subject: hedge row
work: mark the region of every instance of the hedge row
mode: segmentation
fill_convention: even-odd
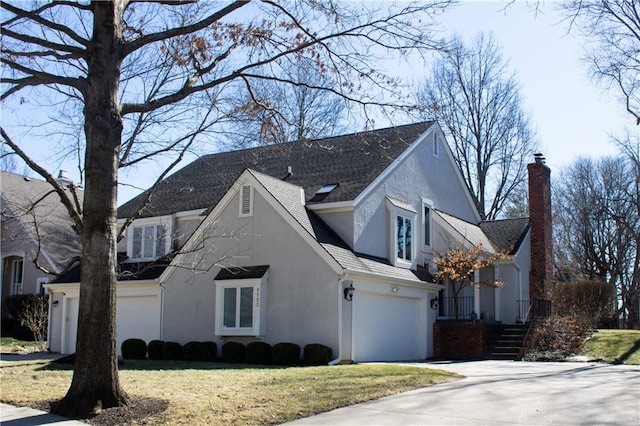
[[[168,360],[205,361],[215,361],[217,354],[217,346],[215,342],[190,342],[184,345],[174,342],[166,342],[158,340],[152,340],[147,345],[145,341],[140,339],[127,339],[122,343],[121,350],[123,359],[139,359]],[[221,358],[222,362],[274,365],[294,365],[299,363],[301,350],[299,345],[292,343],[279,343],[273,346],[264,342],[253,342],[246,345],[238,342],[227,342],[222,345],[221,352]],[[303,362],[307,365],[327,365],[332,358],[332,349],[322,344],[309,344],[304,347],[303,354]]]

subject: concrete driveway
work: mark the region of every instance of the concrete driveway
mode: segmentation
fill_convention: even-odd
[[[640,366],[613,365],[594,363],[538,363],[503,361],[478,361],[472,362],[446,363],[430,362],[415,365],[446,370],[465,375],[465,379],[416,390],[381,399],[343,408],[290,423],[296,425],[507,425],[640,425]]]

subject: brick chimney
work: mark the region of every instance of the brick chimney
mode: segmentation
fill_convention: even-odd
[[[533,300],[538,299],[551,300],[553,287],[553,248],[551,202],[550,169],[545,163],[545,159],[542,154],[535,154],[533,163],[527,165],[529,181],[529,213],[531,225],[531,264],[529,298]]]

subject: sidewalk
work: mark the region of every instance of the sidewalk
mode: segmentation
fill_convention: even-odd
[[[0,403],[0,423],[4,426],[22,426],[45,425],[67,426],[80,425],[86,426],[88,424],[78,421],[69,419],[39,410],[23,407],[16,407],[8,404]]]

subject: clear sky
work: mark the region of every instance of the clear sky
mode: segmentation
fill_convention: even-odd
[[[587,40],[576,34],[568,34],[567,24],[560,21],[562,17],[553,2],[546,0],[514,1],[475,1],[467,0],[452,8],[438,19],[445,33],[456,33],[469,40],[480,31],[493,32],[494,38],[503,49],[503,56],[510,61],[510,66],[517,74],[525,104],[537,133],[541,148],[554,174],[580,156],[598,157],[615,153],[615,148],[610,142],[610,134],[622,134],[624,126],[633,126],[633,118],[626,113],[614,90],[609,93],[588,78],[586,65],[580,59]],[[29,138],[24,148],[54,175],[61,168],[68,169],[70,179],[79,181],[80,177],[74,163],[67,164],[54,160],[50,152]],[[151,174],[140,169],[122,176],[124,181],[135,182],[140,188],[146,188],[152,183]],[[131,188],[120,187],[119,205],[139,192]],[[419,67],[413,67],[412,81],[419,82],[426,77],[426,72]],[[5,110],[2,117],[3,123],[10,127],[12,119],[10,111]],[[35,112],[38,108],[35,104],[30,106]],[[19,109],[26,109],[29,105],[21,105]],[[536,14],[535,5],[539,6]]]
[[[541,148],[552,171],[558,172],[562,166],[570,163],[579,156],[597,157],[615,153],[615,147],[611,144],[609,134],[621,135],[624,125],[634,125],[634,118],[625,111],[614,90],[608,91],[589,78],[586,64],[580,59],[588,41],[574,33],[568,34],[568,28],[554,2],[531,0],[527,2],[517,1],[505,8],[506,1],[467,1],[453,8],[442,17],[441,22],[447,30],[471,39],[478,31],[493,32],[495,39],[503,48],[504,57],[510,60],[510,66],[516,73],[521,86],[521,93],[536,129]],[[534,6],[539,6],[536,14]]]

